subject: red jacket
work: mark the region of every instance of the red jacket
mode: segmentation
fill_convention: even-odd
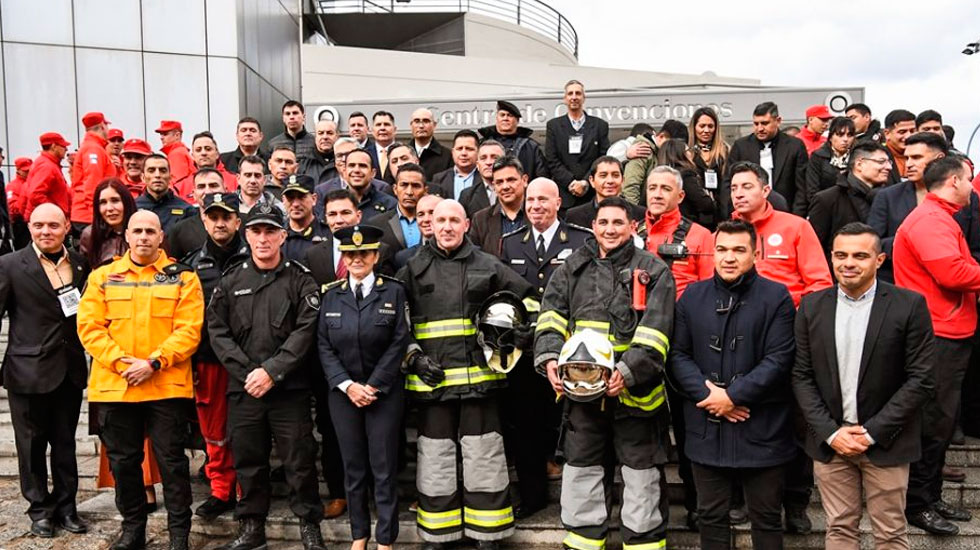
[[[977,327],[977,294],[980,289],[980,267],[971,255],[967,242],[959,225],[952,217],[961,207],[930,193],[906,218],[897,230],[893,246],[893,262],[896,285],[919,292],[925,296],[932,319],[935,334],[942,338],[959,339],[972,337]]]
[[[676,287],[676,298],[679,300],[687,286],[691,283],[711,278],[714,273],[713,251],[714,247],[714,240],[711,231],[693,221],[684,241],[691,255],[682,260],[674,260],[671,264],[671,270],[674,276]],[[673,236],[681,221],[681,214],[678,208],[664,214],[655,221],[648,210],[645,219],[647,232],[646,243],[647,250],[655,254],[659,245],[673,242]]]
[[[808,128],[808,127],[804,125],[797,136],[805,145],[808,156],[810,155],[824,143],[827,141],[827,138],[821,134],[817,134]]]
[[[187,147],[181,142],[175,142],[162,147],[161,150],[168,158],[172,182],[176,182],[181,179],[194,172],[194,164]]]
[[[797,308],[804,295],[830,287],[833,283],[826,259],[820,242],[813,229],[806,220],[795,215],[774,210],[768,200],[761,216],[753,220],[749,220],[755,228],[758,236],[757,248],[760,253],[760,259],[756,263],[757,272],[764,277],[784,284],[789,291]],[[742,219],[736,211],[732,218]]]
[[[194,186],[194,176],[197,169],[195,165],[192,172],[183,178],[174,181],[171,186],[177,196],[191,204],[194,204],[193,194]],[[237,190],[237,177],[226,170],[220,159],[216,168],[222,175],[226,192],[232,192]]]
[[[23,221],[23,204],[20,202],[24,194],[24,188],[26,181],[18,176],[15,176],[6,186],[6,190],[9,212],[11,221]]]
[[[106,150],[107,140],[92,132],[87,132],[75,157],[71,170],[72,193],[71,222],[91,224],[93,220],[93,198],[95,188],[102,180],[116,175],[116,169]]]
[[[54,203],[64,211],[66,217],[70,215],[71,205],[71,193],[63,174],[59,159],[48,152],[42,152],[35,160],[28,175],[24,188],[24,195],[21,201],[24,219],[29,221],[31,214],[36,206],[46,203]]]

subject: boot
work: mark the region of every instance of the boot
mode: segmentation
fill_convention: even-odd
[[[146,541],[145,532],[145,525],[137,528],[128,529],[124,528],[118,539],[111,545],[111,550],[141,550],[145,548]]]
[[[221,515],[226,512],[234,510],[236,506],[236,498],[232,494],[227,501],[223,501],[212,495],[194,511],[196,515],[207,521],[212,521],[216,519]]]
[[[168,550],[189,550],[188,533],[170,533]]]
[[[301,519],[300,526],[301,541],[305,550],[326,550],[322,537],[319,522],[317,522]]]
[[[240,525],[238,537],[234,540],[225,545],[219,547],[219,550],[266,550],[265,523],[263,519],[255,517],[247,517],[239,520]]]

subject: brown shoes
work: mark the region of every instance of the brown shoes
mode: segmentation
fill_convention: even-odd
[[[562,479],[562,467],[552,461],[548,461],[546,467],[547,479],[553,481]]]
[[[324,506],[323,514],[325,519],[332,519],[341,516],[346,511],[347,503],[345,499],[330,499]]]

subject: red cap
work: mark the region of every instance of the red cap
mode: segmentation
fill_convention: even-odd
[[[14,165],[17,170],[24,170],[29,169],[32,165],[33,161],[29,158],[25,157],[19,157],[14,160]]]
[[[807,119],[812,117],[816,117],[825,120],[833,118],[834,116],[826,105],[821,104],[819,105],[813,105],[807,109],[805,115]]]
[[[62,135],[58,133],[54,132],[49,132],[41,135],[39,139],[40,143],[42,147],[54,144],[59,145],[66,147],[70,146],[70,142],[66,141]]]
[[[104,118],[103,113],[99,112],[89,112],[84,115],[81,120],[84,127],[87,128],[100,124],[109,124],[110,122]]]
[[[152,155],[152,150],[150,146],[146,141],[136,138],[127,140],[123,145],[123,148],[120,154],[136,154],[146,156]]]
[[[160,127],[155,130],[156,133],[164,133],[169,132],[174,130],[178,130],[182,131],[182,126],[179,121],[167,120],[161,120]]]
[[[124,135],[121,129],[115,128],[110,128],[107,133],[107,140],[121,139],[120,140],[124,139]]]

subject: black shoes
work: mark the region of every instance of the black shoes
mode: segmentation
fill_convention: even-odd
[[[76,534],[80,534],[87,533],[88,529],[88,525],[80,519],[76,512],[62,517],[57,520],[58,525],[66,531]]]
[[[49,519],[44,518],[32,521],[30,532],[36,536],[43,538],[52,538],[54,535],[54,523]]]
[[[748,516],[747,511],[744,505],[742,506],[729,509],[729,520],[731,525],[737,525],[745,523],[748,521]]]
[[[236,539],[220,547],[219,550],[265,550],[266,546],[265,525],[264,520],[256,517],[247,517],[239,520],[239,534]]]
[[[807,515],[805,509],[792,509],[786,508],[785,513],[784,532],[791,534],[809,534],[812,529],[812,525],[811,521]]]
[[[128,529],[124,528],[120,536],[111,546],[111,550],[140,550],[144,549],[146,545],[145,526],[135,529]]]
[[[947,520],[963,522],[969,522],[972,518],[972,514],[966,509],[950,504],[942,500],[940,500],[933,504],[932,508],[940,515]]]
[[[212,495],[195,510],[195,514],[207,521],[212,521],[216,519],[223,513],[234,510],[236,506],[236,500],[234,496],[225,501],[219,499]]]
[[[699,515],[696,510],[692,510],[687,512],[686,517],[686,525],[688,529],[695,532],[699,531]]]
[[[326,550],[322,537],[319,522],[310,521],[301,519],[300,526],[301,541],[305,550]]]
[[[477,550],[499,550],[499,545],[498,541],[478,540],[476,546]]]
[[[959,532],[959,527],[949,521],[933,509],[926,509],[907,517],[909,524],[919,528],[931,534],[945,536],[956,536]]]
[[[425,542],[422,547],[422,550],[444,550],[445,546],[441,543],[431,542]]]
[[[515,507],[514,512],[514,518],[520,520],[525,519],[530,517],[541,510],[542,510],[546,507],[543,505],[526,505],[522,503],[522,504]]]
[[[177,534],[171,533],[169,539],[169,543],[168,550],[189,550],[188,535],[187,533],[183,533]]]

